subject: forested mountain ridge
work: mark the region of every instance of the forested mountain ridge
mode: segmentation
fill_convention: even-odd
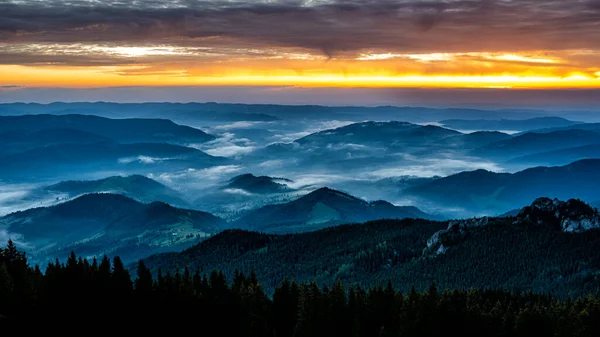
[[[560,296],[584,294],[600,290],[600,268],[597,262],[600,258],[597,248],[600,243],[600,222],[584,228],[580,225],[593,218],[597,220],[597,212],[590,213],[590,207],[577,200],[561,201],[542,198],[530,206],[523,208],[517,217],[471,219],[447,222],[437,222],[417,219],[393,220],[379,220],[361,224],[337,226],[309,233],[282,235],[263,234],[238,230],[225,231],[183,252],[156,255],[143,260],[154,272],[187,268],[204,272],[213,269],[223,270],[230,277],[235,270],[246,271],[254,270],[267,291],[272,291],[276,284],[287,278],[330,285],[337,281],[360,284],[366,287],[391,279],[394,286],[406,291],[413,285],[424,290],[432,280],[443,288],[470,288],[474,287],[503,288],[514,290],[531,290],[541,293],[550,292]],[[555,208],[542,208],[549,203]]]

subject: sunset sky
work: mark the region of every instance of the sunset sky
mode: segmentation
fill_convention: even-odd
[[[416,88],[567,89],[600,89],[600,0],[333,0],[209,1],[187,0],[165,1],[149,0],[127,1],[103,0],[2,0],[0,4],[0,85],[4,94],[28,88],[84,88],[166,86],[205,86],[216,87],[289,86],[309,88]]]

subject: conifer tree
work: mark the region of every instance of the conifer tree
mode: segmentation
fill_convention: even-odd
[[[152,275],[149,269],[147,268],[142,260],[138,261],[137,273],[137,277],[135,281],[135,290],[138,295],[143,297],[148,296],[152,293],[153,287]]]

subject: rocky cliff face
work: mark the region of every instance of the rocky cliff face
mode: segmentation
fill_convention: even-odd
[[[490,220],[494,221],[494,218],[484,217],[480,218],[477,218],[449,221],[446,229],[437,232],[428,239],[427,243],[427,247],[423,253],[427,255],[437,255],[445,253],[451,245],[455,244],[463,238],[470,230],[481,227],[486,226],[490,224]]]

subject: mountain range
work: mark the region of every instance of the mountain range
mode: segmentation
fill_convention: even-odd
[[[0,139],[8,145],[0,149],[0,160],[5,164],[0,170],[5,180],[50,179],[57,171],[84,176],[91,171],[100,170],[113,173],[144,174],[221,165],[231,162],[225,158],[210,156],[204,152],[181,145],[195,144],[214,140],[214,136],[197,129],[176,124],[165,119],[112,119],[95,116],[77,115],[41,115],[0,116]],[[600,134],[592,130],[576,129],[537,133],[531,132],[515,136],[497,132],[476,132],[466,134],[433,125],[421,125],[405,122],[371,122],[357,123],[313,133],[289,143],[277,143],[261,148],[254,148],[244,159],[258,165],[275,157],[295,162],[297,167],[306,169],[359,170],[364,167],[383,168],[394,166],[411,165],[414,158],[464,157],[468,160],[473,157],[502,162],[509,166],[566,164],[571,161],[598,156],[595,144],[600,144]],[[213,147],[236,150],[241,146],[227,144],[227,138],[223,136],[217,142],[204,148],[214,151]]]
[[[272,144],[263,151],[264,156],[288,156],[296,158],[303,158],[306,164],[338,163],[338,166],[366,165],[380,161],[385,165],[397,165],[402,159],[398,154],[420,157],[435,158],[448,155],[474,157],[511,164],[564,164],[581,159],[592,158],[596,156],[593,146],[600,143],[600,135],[595,128],[576,128],[586,124],[573,124],[571,129],[558,130],[545,132],[529,132],[513,136],[508,134],[496,131],[480,131],[469,133],[463,133],[433,125],[419,125],[406,122],[363,122],[317,132],[298,139],[290,144]],[[556,151],[546,156],[549,151]]]
[[[147,173],[149,164],[170,170],[208,167],[226,162],[225,158],[211,156],[201,151],[191,147],[214,140],[216,137],[198,129],[174,123],[170,120],[141,118],[127,119],[111,119],[92,115],[70,114],[57,115],[37,114],[36,115],[0,116],[0,140],[4,146],[0,148],[0,174],[5,181],[34,183],[40,181],[63,179],[69,176],[85,177],[100,171],[127,173]]]
[[[589,159],[600,158],[600,143],[591,144],[567,148],[532,154],[514,158],[509,161],[511,163],[515,163],[533,165],[565,165],[569,163],[583,159]]]
[[[501,119],[497,120],[477,119],[473,120],[457,119],[451,119],[443,120],[439,122],[442,126],[453,129],[462,130],[476,130],[499,131],[505,130],[510,131],[524,131],[540,129],[566,127],[583,123],[559,117],[552,117],[546,116],[520,120]]]
[[[539,133],[546,133],[558,131],[577,130],[583,130],[587,131],[600,132],[600,123],[583,123],[579,124],[576,124],[568,126],[548,128],[543,128],[535,130],[531,130],[534,132]]]
[[[321,188],[291,201],[279,204],[272,204],[248,211],[239,219],[230,223],[208,213],[177,208],[164,203],[168,202],[185,207],[189,205],[179,193],[151,179],[138,175],[122,177],[118,176],[92,181],[66,181],[41,188],[44,193],[61,194],[75,198],[53,206],[36,208],[9,214],[0,219],[0,228],[13,235],[23,244],[37,261],[54,254],[62,256],[73,250],[85,256],[95,256],[106,253],[122,255],[124,259],[138,258],[158,251],[175,250],[226,228],[246,228],[273,233],[289,233],[310,231],[346,223],[356,223],[380,219],[393,219],[414,218],[433,219],[438,218],[425,213],[413,206],[397,206],[382,200],[370,202],[354,197],[346,193],[327,188]],[[271,184],[283,178],[258,177],[247,174],[233,178],[230,183],[238,183],[237,188],[257,188],[256,193],[265,192],[265,186],[276,188],[277,193],[285,193],[288,189],[280,190],[281,186]],[[267,183],[263,187],[256,183]]]
[[[359,170],[365,167],[382,168],[394,167],[411,164],[411,158],[439,158],[439,155],[466,156],[470,151],[500,140],[504,140],[511,137],[505,134],[480,132],[471,135],[433,125],[421,125],[398,121],[382,122],[369,121],[356,123],[333,129],[329,129],[310,134],[289,143],[277,142],[252,153],[250,157],[260,161],[265,161],[276,156],[293,162],[299,167],[305,167],[314,170],[337,170],[342,171]]]
[[[195,143],[202,143],[215,139],[215,137],[195,128],[176,124],[170,120],[162,119],[112,119],[90,115],[71,114],[65,115],[54,115],[41,114],[37,115],[5,116],[0,116],[0,133],[15,131],[26,131],[33,132],[51,129],[66,129],[77,130],[102,136],[118,142],[135,143],[149,142],[154,143],[174,143],[178,144]],[[46,144],[42,142],[40,146]]]
[[[520,119],[533,118],[547,115],[551,112],[527,110],[488,110],[461,108],[440,109],[420,107],[408,107],[388,106],[368,107],[346,106],[335,107],[311,105],[242,104],[233,104],[209,102],[205,103],[129,103],[125,104],[104,102],[86,103],[67,103],[58,102],[49,104],[21,103],[0,104],[0,115],[15,115],[48,113],[57,114],[69,114],[78,113],[110,117],[137,117],[154,118],[158,116],[176,120],[210,120],[220,115],[237,114],[243,114],[241,120],[251,120],[243,115],[264,114],[282,119],[293,120],[313,119],[320,120],[334,119],[343,120],[364,120],[366,115],[373,119],[387,120],[400,118],[412,122],[434,122],[447,119],[467,119],[494,118],[500,115],[507,119]]]
[[[540,133],[530,132],[504,140],[492,143],[486,146],[471,152],[472,155],[488,158],[492,158],[504,160],[533,154],[587,145],[600,143],[600,133],[584,130],[565,130],[561,131],[556,131],[545,133]]]

